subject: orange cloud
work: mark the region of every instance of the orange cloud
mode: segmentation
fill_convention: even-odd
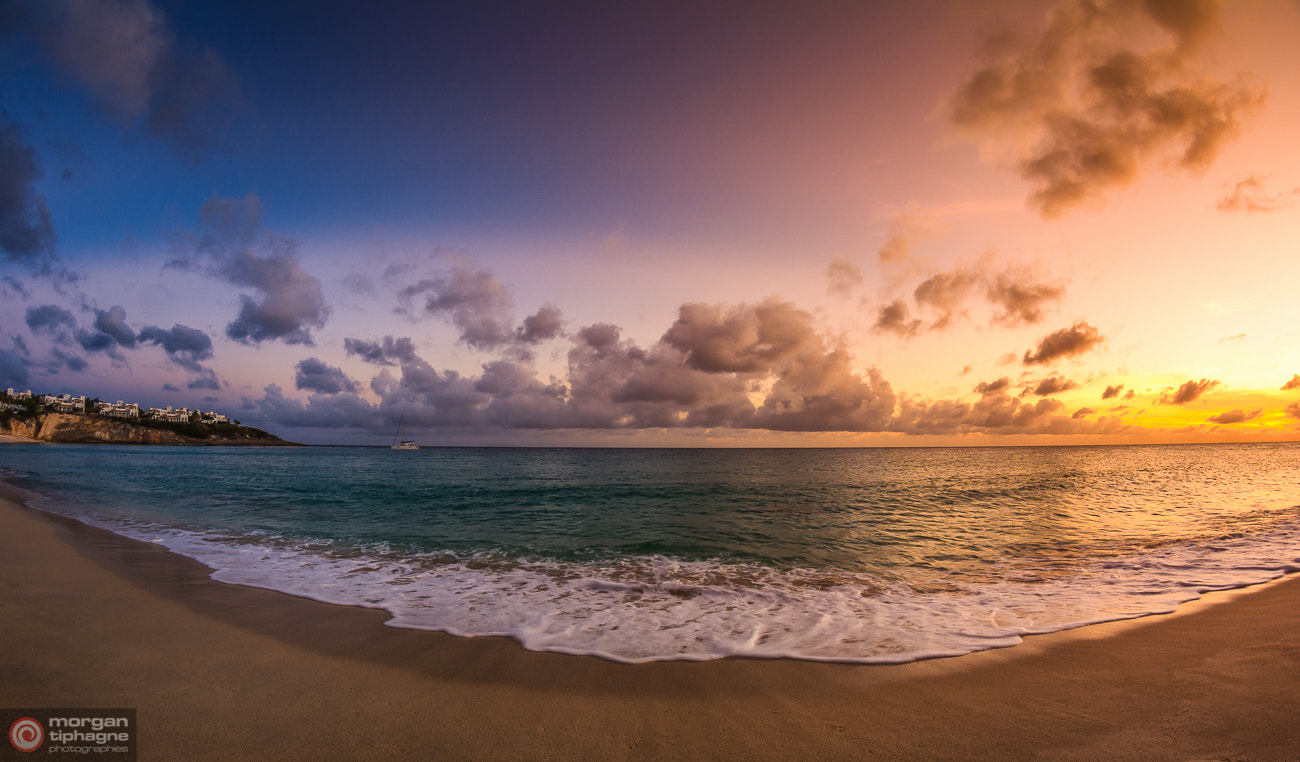
[[[1257,417],[1262,413],[1262,409],[1258,409],[1248,414],[1239,409],[1235,409],[1206,419],[1210,422],[1225,425],[1240,423],[1251,420]]]
[[[1101,197],[1108,189],[1132,183],[1151,159],[1172,154],[1181,168],[1195,170],[1210,165],[1224,145],[1239,132],[1244,116],[1264,101],[1264,89],[1241,81],[1226,83],[1197,70],[1194,58],[1200,43],[1218,27],[1220,3],[1212,1],[1178,3],[1077,0],[1043,6],[1047,9],[1039,28],[1027,36],[1006,29],[990,60],[947,98],[950,123],[966,132],[989,136],[1005,147],[1023,178],[1035,185],[1028,203],[1048,219],[1080,204]],[[1140,48],[1125,44],[1152,30],[1173,38],[1173,47]]]
[[[1087,352],[1104,341],[1104,337],[1100,334],[1097,328],[1080,319],[1069,328],[1059,330],[1047,335],[1040,340],[1036,350],[1027,351],[1022,359],[1024,365],[1046,365],[1061,359],[1078,355]]]
[[[1289,191],[1269,195],[1263,190],[1263,177],[1252,176],[1236,183],[1231,190],[1219,199],[1217,203],[1218,210],[1224,212],[1271,212],[1292,207],[1300,193],[1300,188],[1295,188]]]
[[[1206,392],[1221,382],[1203,378],[1198,381],[1190,380],[1181,385],[1171,399],[1166,393],[1157,401],[1164,404],[1184,404],[1198,399]]]

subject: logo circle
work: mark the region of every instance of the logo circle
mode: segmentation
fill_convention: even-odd
[[[44,739],[44,728],[38,721],[28,717],[17,719],[12,725],[9,731],[9,739],[14,748],[22,752],[30,752],[36,750],[42,743]]]

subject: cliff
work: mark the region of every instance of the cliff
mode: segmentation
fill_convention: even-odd
[[[71,414],[46,412],[37,415],[35,419],[22,420],[16,419],[0,424],[0,432],[21,435],[40,441],[63,443],[86,443],[197,446],[298,446],[259,429],[225,424],[177,424],[155,423],[145,424],[96,415]]]

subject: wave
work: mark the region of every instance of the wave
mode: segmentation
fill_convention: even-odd
[[[384,609],[391,615],[389,626],[440,631],[459,636],[508,636],[532,650],[588,655],[629,663],[669,660],[708,660],[735,656],[859,663],[899,663],[1016,645],[1024,636],[1168,612],[1204,593],[1254,585],[1300,570],[1300,521],[1291,520],[1263,534],[1170,544],[1139,552],[1089,560],[1019,559],[981,573],[923,573],[895,576],[810,569],[779,570],[757,564],[642,556],[583,563],[514,558],[488,552],[467,555],[445,552],[403,555],[383,546],[360,548],[272,537],[221,535],[158,527],[117,527],[117,531],[160,544],[209,565],[214,580],[269,589],[331,603]]]

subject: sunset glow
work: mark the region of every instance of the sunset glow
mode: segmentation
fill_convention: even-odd
[[[5,108],[0,117],[0,386],[214,410],[304,443],[386,444],[404,412],[407,432],[423,444],[678,446],[908,446],[1293,441],[1300,437],[1300,151],[1300,5],[1276,0],[1223,3],[1108,2],[738,3],[397,5],[373,16],[349,3],[315,3],[307,14],[243,3],[15,2],[0,25]]]

